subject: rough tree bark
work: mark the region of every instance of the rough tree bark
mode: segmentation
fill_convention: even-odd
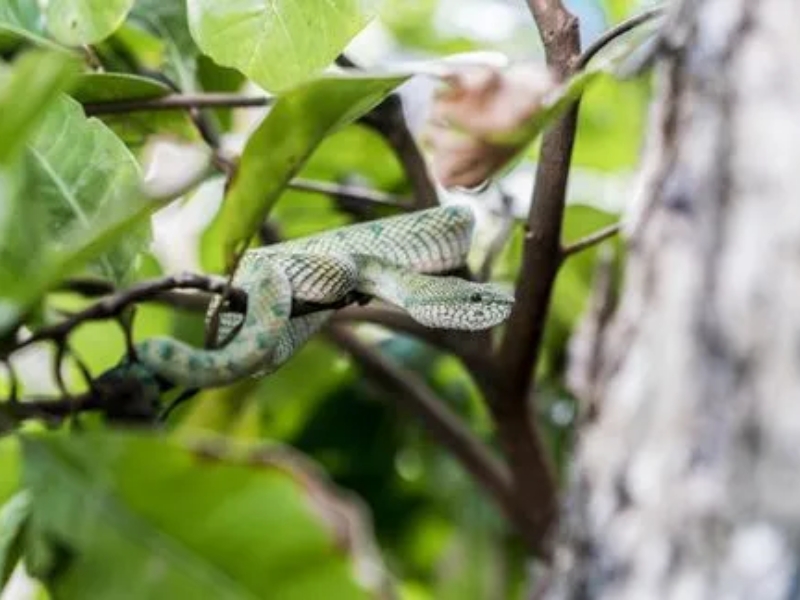
[[[604,341],[602,366],[595,390],[600,415],[580,435],[572,484],[548,598],[636,599],[769,599],[800,597],[800,239],[800,4],[795,0],[683,0],[671,7],[656,75],[657,95],[645,157],[644,184],[629,223],[630,252],[620,307]]]

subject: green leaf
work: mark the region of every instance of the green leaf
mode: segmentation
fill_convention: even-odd
[[[89,103],[119,100],[130,100],[153,99],[168,95],[173,92],[168,86],[152,78],[120,73],[86,73],[79,76],[71,87],[70,94],[82,103]]]
[[[103,227],[117,221],[119,216],[131,214],[142,204],[140,189],[141,177],[138,164],[122,142],[98,120],[85,118],[79,104],[70,98],[63,97],[47,114],[29,147],[32,169],[32,174],[29,192],[33,200],[46,205],[48,232],[57,251],[68,251],[88,235],[97,235]],[[131,236],[100,260],[99,267],[103,275],[117,282],[125,281],[136,255],[146,242],[146,236]]]
[[[365,113],[387,96],[393,89],[405,80],[405,76],[378,77],[356,76],[329,76],[307,83],[280,97],[266,118],[249,139],[221,210],[203,238],[204,262],[209,269],[219,270],[245,245],[266,217],[287,184],[300,169],[324,138]]]
[[[25,481],[31,494],[33,511],[29,526],[32,539],[49,546],[55,561],[37,572],[57,598],[237,598],[298,600],[322,598],[340,600],[374,597],[372,591],[357,582],[355,567],[369,556],[369,543],[355,528],[353,507],[344,502],[319,476],[285,451],[240,447],[237,452],[215,443],[189,448],[160,438],[136,435],[86,433],[80,436],[41,435],[24,439]]]
[[[61,47],[55,44],[46,38],[43,26],[43,19],[38,4],[29,0],[0,0],[0,51],[12,50],[27,42],[52,49]]]
[[[132,22],[142,26],[166,44],[165,62],[163,68],[166,75],[184,92],[196,91],[196,59],[199,53],[197,46],[190,35],[187,20],[185,0],[138,0],[129,16]]]
[[[26,521],[30,513],[30,497],[28,493],[23,491],[18,493],[14,496],[0,508],[0,590],[4,587],[12,573],[21,556],[22,532]]]
[[[14,169],[0,169],[0,229],[4,234],[0,241],[0,333],[61,280],[93,261],[92,267],[118,283],[126,280],[138,253],[148,240],[147,217],[160,205],[145,198],[140,190],[140,174],[136,161],[121,141],[98,120],[85,118],[78,104],[68,96],[62,96],[43,117],[21,163]]]
[[[60,92],[67,88],[71,80],[77,72],[77,62],[65,55],[54,53],[33,52],[24,55],[8,69],[0,64],[0,120],[0,164],[18,155],[47,109],[58,99]]]
[[[18,438],[11,436],[5,436],[0,439],[0,504],[4,504],[15,494],[20,490],[20,448]]]
[[[49,0],[46,10],[47,26],[52,35],[62,43],[73,46],[91,44],[101,41],[113,33],[123,22],[135,0]]]
[[[633,8],[637,4],[637,0],[603,0],[603,4],[611,22],[614,23],[620,21],[632,13]]]
[[[237,68],[263,88],[273,91],[285,90],[309,78],[331,63],[341,52],[349,41],[367,24],[373,15],[374,0],[239,0],[235,2],[220,2],[216,0],[187,0],[190,30],[199,47],[221,65]]]
[[[173,90],[159,81],[146,77],[116,73],[93,73],[80,75],[71,89],[70,95],[83,104],[105,102],[147,100],[160,98],[171,94]],[[97,117],[128,145],[142,145],[150,135],[173,136],[182,140],[195,141],[199,136],[186,111],[132,111],[115,114],[102,114]]]
[[[647,110],[650,98],[647,82],[641,80],[623,81],[616,81],[610,78],[604,78],[587,91],[582,102],[579,118],[579,135],[576,141],[573,161],[575,165],[607,171],[631,170],[635,168],[639,161]]]
[[[7,299],[15,296],[20,286],[31,280],[31,273],[36,273],[41,265],[39,258],[42,252],[43,224],[41,206],[23,194],[27,181],[26,164],[23,154],[25,145],[47,113],[59,99],[59,94],[68,84],[76,68],[74,61],[63,55],[34,52],[24,55],[9,68],[0,67],[0,333],[19,319],[22,309],[21,305]]]

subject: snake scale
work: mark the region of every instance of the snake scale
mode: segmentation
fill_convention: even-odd
[[[352,225],[311,236],[246,251],[231,281],[248,294],[245,316],[230,312],[221,312],[218,340],[224,339],[243,321],[238,331],[226,345],[213,349],[200,349],[169,337],[150,338],[135,345],[138,359],[148,369],[174,384],[195,388],[225,385],[245,377],[274,371],[288,360],[334,313],[331,309],[291,318],[292,299],[328,305],[355,291],[378,298],[399,307],[424,326],[447,329],[478,330],[489,328],[505,320],[511,309],[514,297],[495,284],[470,282],[456,277],[435,275],[464,265],[471,241],[474,219],[471,209],[460,206],[448,206]],[[213,303],[209,315],[216,309]]]

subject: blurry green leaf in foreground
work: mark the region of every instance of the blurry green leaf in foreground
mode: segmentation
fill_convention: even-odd
[[[370,77],[366,76],[329,76],[302,85],[279,98],[265,119],[249,139],[242,156],[237,171],[219,214],[205,235],[203,243],[203,257],[206,268],[219,271],[256,231],[287,184],[300,169],[325,137],[358,118],[377,104],[397,86],[405,80],[405,76]]]
[[[45,207],[48,233],[53,250],[60,255],[73,251],[87,239],[101,234],[103,230],[136,212],[144,203],[140,190],[141,176],[138,163],[121,141],[99,120],[85,117],[79,104],[65,95],[46,115],[29,146],[31,170],[27,201],[40,203]],[[99,259],[97,266],[103,275],[117,282],[124,281],[138,252],[147,241],[146,235],[128,235]]]
[[[46,38],[43,25],[43,20],[39,6],[33,0],[0,0],[0,52],[14,49],[24,43],[28,42],[41,47],[47,47],[53,49],[61,47]]]
[[[140,191],[140,174],[138,164],[122,142],[98,120],[85,118],[78,103],[62,94],[49,109],[40,114],[35,133],[28,143],[24,158],[11,170],[0,172],[0,228],[5,234],[0,240],[0,301],[7,316],[0,320],[0,330],[8,326],[12,313],[25,311],[60,280],[91,262],[95,269],[118,283],[124,281],[133,266],[137,254],[147,241],[145,219],[158,205],[146,199]]]
[[[107,598],[235,598],[295,600],[376,598],[375,585],[383,583],[381,567],[365,534],[360,514],[299,458],[283,450],[256,448],[232,450],[214,443],[192,449],[160,438],[117,434],[88,434],[71,437],[48,435],[29,437],[24,441],[25,483],[32,500],[31,543],[50,547],[51,564],[39,563],[34,575],[45,580],[54,596],[62,599]]]
[[[367,23],[372,16],[370,8],[375,0],[240,0],[236,2],[220,2],[216,0],[188,0],[189,26],[197,45],[220,65],[237,68],[259,85],[271,91],[284,90],[306,80],[334,61],[348,43]]]
[[[76,70],[75,62],[64,54],[27,53],[20,58],[10,67],[0,64],[0,334],[19,318],[23,308],[17,303],[3,300],[2,296],[16,295],[16,287],[20,282],[27,281],[39,266],[43,227],[39,205],[23,194],[26,181],[25,158],[23,154],[26,144],[39,126],[41,120],[59,99],[62,90],[66,88]]]
[[[77,62],[66,55],[54,53],[32,52],[22,56],[9,68],[0,62],[0,163],[5,162],[23,147],[47,109],[58,100],[59,93],[65,90],[77,72]]]
[[[54,37],[64,44],[75,46],[95,43],[104,39],[113,33],[122,23],[135,0],[48,0],[46,11],[47,27]]]

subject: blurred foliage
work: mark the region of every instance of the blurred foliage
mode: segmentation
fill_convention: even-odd
[[[353,217],[329,196],[285,188],[292,176],[360,186],[406,197],[412,191],[396,156],[379,133],[355,121],[401,82],[399,78],[321,76],[320,71],[366,23],[358,1],[302,2],[317,9],[310,20],[298,2],[279,2],[276,15],[266,14],[263,2],[213,3],[190,0],[192,28],[184,0],[51,1],[48,13],[29,0],[0,0],[0,337],[21,324],[33,328],[89,305],[91,299],[55,290],[69,274],[99,274],[118,283],[132,283],[198,265],[203,256],[220,268],[224,239],[231,246],[253,237],[266,215],[283,236],[294,237],[347,224]],[[410,600],[522,598],[526,583],[524,552],[492,504],[454,459],[441,448],[343,353],[320,335],[276,374],[201,393],[178,409],[157,435],[115,431],[97,417],[79,417],[58,428],[38,421],[0,439],[0,581],[19,560],[58,597],[276,597],[292,599],[369,597],[355,571],[367,554],[382,574],[381,561],[364,549],[373,522],[377,546],[402,598]],[[217,109],[202,112],[225,149],[241,156],[240,172],[222,206],[222,185],[206,191],[197,180],[178,202],[166,252],[146,247],[154,234],[147,217],[160,206],[141,193],[151,148],[167,140],[178,150],[203,145],[189,113],[144,111],[86,118],[80,104],[162,98],[177,89],[186,93],[254,91],[256,84],[282,89],[273,110]],[[474,50],[502,50],[515,58],[538,57],[538,40],[525,3],[500,0],[389,0],[374,23],[386,63]],[[637,162],[649,90],[648,82],[603,80],[589,89],[582,100],[573,181],[624,182]],[[538,371],[538,411],[549,448],[561,471],[567,465],[576,405],[563,386],[567,341],[587,303],[597,252],[594,248],[569,258],[558,276]],[[414,372],[488,444],[496,444],[487,410],[466,369],[456,359],[409,338],[365,325],[362,333],[388,356]],[[117,364],[126,350],[121,325],[111,321],[81,325],[70,338],[70,347],[95,375]],[[204,337],[203,315],[148,302],[135,308],[134,338],[170,334],[199,345]],[[564,226],[564,241],[573,241],[619,219],[603,202],[601,186],[580,189],[575,183]],[[51,346],[12,357],[22,394],[59,393],[52,384]],[[516,224],[494,268],[493,278],[512,282],[519,268],[523,226]],[[317,491],[355,510],[355,546],[315,503]],[[642,4],[633,0],[570,2],[572,9],[618,22]],[[286,37],[272,37],[259,54],[252,48],[273,16],[285,16]],[[253,3],[263,7],[250,24],[237,30],[232,12]],[[65,371],[72,392],[88,389],[73,361]],[[484,21],[456,27],[456,14],[485,15]],[[97,19],[79,18],[81,28],[70,27],[71,15],[88,8]],[[278,444],[293,448],[288,466],[276,460]],[[338,491],[300,457],[300,452],[321,466]],[[529,174],[537,157],[532,149],[519,168]],[[12,384],[1,369],[0,391],[8,393]],[[619,262],[625,258],[620,243],[611,241]],[[505,25],[488,33],[501,11]],[[323,40],[315,28],[323,25],[333,34]],[[182,171],[181,157],[165,170]],[[359,501],[367,506],[371,517],[362,519]],[[514,201],[527,206],[528,189]],[[4,412],[0,410],[0,430],[8,430]],[[344,489],[360,501],[340,498]]]

